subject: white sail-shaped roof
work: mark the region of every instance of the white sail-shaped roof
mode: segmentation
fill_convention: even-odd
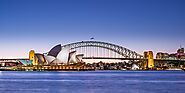
[[[66,48],[62,48],[62,49],[57,56],[57,59],[62,63],[67,64],[68,62],[69,52],[70,48],[68,47],[64,47]]]
[[[82,57],[83,59],[84,54],[78,54],[80,55],[76,55],[77,62],[82,62]]]
[[[69,63],[76,63],[77,62],[76,59],[76,51],[72,51],[74,52],[70,52],[69,55]]]
[[[56,58],[53,62],[52,60],[52,64],[57,64],[64,63],[62,61]]]
[[[61,44],[57,45],[51,49],[48,53],[48,56],[52,56],[57,57],[58,54],[61,50]]]
[[[47,61],[49,64],[53,62],[51,61],[54,61],[56,58],[52,56],[44,56]]]

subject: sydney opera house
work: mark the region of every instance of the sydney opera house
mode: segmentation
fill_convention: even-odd
[[[21,60],[20,61],[22,64],[27,65],[60,65],[64,64],[67,65],[77,63],[82,63],[83,54],[76,54],[76,51],[70,51],[70,48],[68,47],[62,48],[61,44],[57,45],[54,47],[48,52],[43,54],[33,52],[35,51],[33,50],[32,49],[29,53],[29,61]]]

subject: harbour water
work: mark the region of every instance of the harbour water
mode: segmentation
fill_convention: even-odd
[[[3,71],[1,72],[0,73],[0,93],[184,93],[185,91],[185,72],[183,71],[95,71],[73,72],[37,72],[11,71]]]

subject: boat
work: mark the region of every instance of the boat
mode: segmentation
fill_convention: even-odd
[[[170,68],[165,70],[170,70],[179,71],[184,70],[180,68]]]

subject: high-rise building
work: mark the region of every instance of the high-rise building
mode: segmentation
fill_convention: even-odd
[[[184,53],[184,48],[181,48],[177,50],[177,53]]]
[[[156,59],[162,59],[169,58],[170,55],[167,53],[158,52],[156,55]]]
[[[185,58],[184,48],[181,48],[177,50],[176,56],[179,58]]]

